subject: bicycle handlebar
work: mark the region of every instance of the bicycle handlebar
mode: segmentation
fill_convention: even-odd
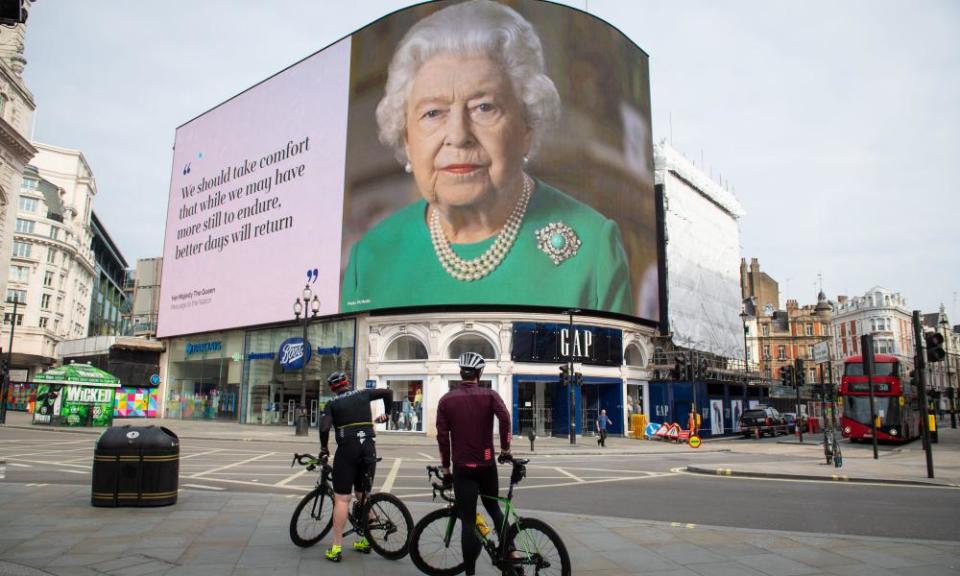
[[[292,468],[295,464],[299,464],[302,466],[306,466],[308,471],[316,469],[317,465],[320,464],[326,465],[326,458],[318,458],[310,454],[306,453],[303,454],[295,453],[291,465]]]

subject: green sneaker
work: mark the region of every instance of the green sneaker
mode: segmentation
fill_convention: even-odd
[[[340,562],[342,559],[342,547],[339,545],[332,545],[331,548],[326,551],[325,556],[326,559],[333,562]]]
[[[362,537],[357,540],[353,542],[353,549],[358,552],[368,554],[372,551],[369,542],[365,537]]]

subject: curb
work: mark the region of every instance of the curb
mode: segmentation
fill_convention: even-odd
[[[740,477],[745,478],[764,478],[794,480],[808,480],[845,483],[851,484],[856,483],[886,484],[891,485],[917,486],[947,488],[960,488],[960,485],[951,483],[932,481],[883,478],[854,477],[838,474],[828,476],[808,474],[792,474],[736,470],[728,468],[704,468],[696,466],[688,466],[683,469],[689,473],[713,476]]]

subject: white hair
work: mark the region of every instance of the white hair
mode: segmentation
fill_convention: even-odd
[[[405,151],[406,109],[414,78],[422,65],[433,56],[442,53],[464,54],[475,53],[485,54],[499,63],[510,78],[514,90],[524,109],[525,120],[532,136],[528,157],[534,155],[546,131],[560,116],[560,97],[552,80],[546,75],[541,42],[532,25],[513,9],[491,0],[470,0],[440,10],[416,23],[401,40],[390,63],[385,93],[376,110],[380,141],[393,149],[401,164],[407,160]]]

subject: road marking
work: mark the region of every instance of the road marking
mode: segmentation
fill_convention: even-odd
[[[552,468],[560,473],[565,475],[573,479],[579,483],[585,482],[585,480],[558,467]]]
[[[24,486],[31,487],[42,487],[47,486],[50,484],[44,483],[28,483]]]
[[[12,462],[8,465],[12,466],[24,468],[31,468],[32,466],[28,464],[16,463],[17,462]]]
[[[645,476],[635,476],[618,478],[613,480],[583,480],[579,482],[568,482],[548,484],[521,486],[515,486],[514,490],[527,490],[545,488],[576,486],[580,486],[584,484],[594,484],[618,482],[636,480],[645,480],[677,475],[670,473],[647,472]],[[404,498],[432,497],[432,491],[412,494],[405,494]],[[531,480],[536,478],[527,478]]]
[[[681,527],[685,528],[690,529],[696,528],[697,525],[692,523],[670,522],[671,527]]]
[[[307,473],[309,471],[305,468],[301,470],[274,484],[274,486],[284,486],[293,480]]]
[[[86,471],[76,470],[66,469],[62,469],[61,472],[86,475],[87,473]]]
[[[208,470],[203,472],[199,472],[189,476],[189,478],[198,478],[205,475],[224,470],[252,462],[275,454],[275,452],[270,452],[249,459],[219,467]]]
[[[213,449],[207,451],[189,454],[190,455],[181,456],[180,460],[184,460],[200,456],[208,455],[222,451],[226,449]]]
[[[221,491],[225,490],[225,488],[221,487],[203,485],[199,484],[186,483],[181,485],[183,487],[195,488],[208,490]]]
[[[380,492],[389,492],[392,488],[401,464],[403,458],[397,458],[394,462],[392,467],[385,480],[380,488]]]
[[[437,456],[432,456],[422,452],[418,452],[419,455],[422,456],[428,460],[433,460],[438,459]]]

